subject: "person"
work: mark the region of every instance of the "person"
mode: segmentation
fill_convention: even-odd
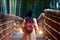
[[[36,36],[35,32],[38,30],[39,30],[37,23],[36,17],[35,19],[32,15],[32,11],[30,10],[29,10],[26,16],[23,21],[22,25],[22,29],[24,33],[23,34],[22,40],[36,40]],[[28,34],[28,32],[27,34],[25,29],[26,19],[27,19],[33,19],[30,21],[34,21],[33,22],[32,26],[33,24],[33,29],[32,33]]]

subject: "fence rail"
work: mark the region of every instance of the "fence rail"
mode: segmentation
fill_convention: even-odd
[[[9,20],[4,23],[0,24],[0,28],[2,28],[0,32],[0,40],[4,39],[5,37],[14,31],[14,24],[13,26],[14,20]],[[4,24],[5,28],[3,26]],[[7,25],[8,25],[8,26],[7,27]]]

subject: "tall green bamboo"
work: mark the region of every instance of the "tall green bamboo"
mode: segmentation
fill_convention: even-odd
[[[0,2],[0,12],[2,12],[2,0]]]
[[[19,12],[20,0],[17,0],[16,7],[16,16],[19,16]]]
[[[9,0],[9,7],[10,5],[9,10],[10,15],[12,12],[12,0]]]
[[[22,7],[21,3],[22,5],[22,0],[20,0],[19,11],[19,17],[21,13],[21,5]]]
[[[7,9],[6,0],[2,0],[2,12],[5,14],[7,14]]]
[[[12,5],[12,9],[10,10],[12,10],[12,14],[16,15],[16,1],[18,0],[12,0],[12,4],[10,5]]]
[[[33,8],[34,12],[33,11],[33,15],[36,19],[36,15],[37,9],[36,10],[37,7],[37,0],[34,0],[34,4]]]

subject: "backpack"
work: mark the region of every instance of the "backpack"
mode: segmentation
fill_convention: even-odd
[[[27,34],[28,32],[28,34],[32,33],[33,29],[33,28],[32,24],[33,26],[32,22],[33,23],[31,19],[27,20],[26,19],[25,29]]]

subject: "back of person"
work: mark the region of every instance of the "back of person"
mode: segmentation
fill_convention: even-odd
[[[33,30],[33,17],[25,17],[26,24],[25,25],[25,29],[27,34],[31,34]]]
[[[26,16],[23,21],[22,25],[22,29],[24,33],[23,34],[22,40],[36,40],[35,29],[36,28],[37,30],[38,26],[37,24],[36,17],[35,19],[32,15],[32,11],[29,10]],[[29,26],[30,26],[30,27],[29,28]]]

